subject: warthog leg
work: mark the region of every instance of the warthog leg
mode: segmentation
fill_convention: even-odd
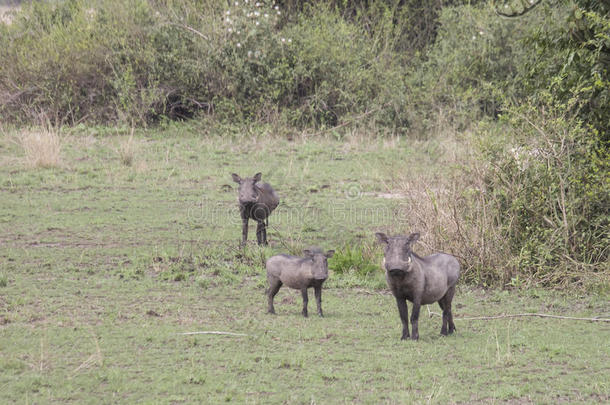
[[[456,329],[453,321],[452,310],[452,300],[455,293],[455,286],[451,286],[447,291],[447,292],[443,298],[445,304],[445,308],[443,308],[443,319],[447,316],[448,328],[448,334],[453,333]]]
[[[402,298],[396,297],[396,300],[400,317],[402,322],[403,327],[401,340],[406,340],[410,336],[409,332],[408,319],[408,309],[406,299]]]
[[[445,297],[447,296],[445,296],[439,300],[438,303],[442,311],[442,326],[440,334],[443,335],[448,335],[447,327],[448,323],[448,314],[446,310],[446,304]]]
[[[267,245],[266,232],[266,226],[264,221],[259,221],[257,224],[256,234],[257,236],[257,241],[259,245]]]
[[[420,303],[416,302],[413,303],[413,308],[411,316],[412,332],[411,340],[418,340],[419,336],[418,331],[418,321],[421,305]]]
[[[455,287],[453,286],[448,289],[446,294],[438,302],[442,310],[442,322],[441,335],[447,335],[452,333],[456,330],[453,321],[451,306],[452,299],[455,292]]]
[[[278,279],[273,279],[269,280],[269,282],[270,286],[268,292],[268,313],[272,314],[276,314],[275,313],[273,302],[275,296],[279,290],[282,285],[282,282]]]
[[[248,221],[249,219],[248,214],[245,209],[242,209],[241,213],[242,219],[242,240],[241,245],[242,247],[246,245],[248,233]]]
[[[315,295],[317,306],[318,315],[322,317],[323,315],[321,304],[321,298],[322,286],[320,285],[315,285],[314,288]]]
[[[301,289],[301,290],[303,302],[303,308],[302,313],[304,317],[308,317],[308,313],[307,309],[308,303],[308,295],[307,288],[306,288]]]

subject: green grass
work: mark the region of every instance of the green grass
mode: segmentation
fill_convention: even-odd
[[[447,338],[439,336],[441,320],[422,309],[419,342],[400,342],[400,324],[393,297],[384,290],[381,270],[364,278],[348,268],[354,263],[374,261],[382,252],[374,250],[374,231],[407,232],[399,199],[377,198],[380,193],[392,193],[401,176],[442,175],[446,169],[436,148],[434,157],[426,153],[427,145],[399,139],[361,142],[324,139],[287,141],[255,130],[249,137],[200,135],[210,128],[173,127],[163,132],[136,133],[130,146],[131,165],[124,164],[123,151],[130,134],[108,135],[104,130],[83,128],[62,140],[62,166],[50,169],[27,168],[14,130],[0,139],[0,403],[308,403],[380,403],[601,402],[610,400],[610,351],[609,324],[526,318],[480,321],[456,320],[457,333]],[[324,318],[302,319],[300,293],[283,288],[276,298],[277,316],[266,315],[264,260],[271,255],[317,244],[326,249],[366,248],[365,255],[346,254],[343,275],[332,272],[323,293]],[[454,300],[456,318],[528,311],[589,317],[608,316],[608,296],[538,290],[485,291],[461,285]],[[239,250],[240,226],[230,174],[252,175],[258,171],[277,189],[283,202],[271,218],[270,247],[259,249],[252,241],[245,251]],[[179,335],[191,331],[226,331],[248,335]],[[249,240],[256,240],[252,225]],[[316,306],[311,296],[310,314]]]

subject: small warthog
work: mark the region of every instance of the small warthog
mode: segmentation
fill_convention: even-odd
[[[460,266],[456,258],[448,254],[440,253],[433,254],[422,258],[415,254],[411,249],[413,243],[419,239],[419,233],[414,233],[409,236],[399,236],[389,237],[382,233],[375,234],[379,242],[385,245],[384,268],[385,266],[387,284],[395,297],[403,327],[401,340],[409,337],[408,314],[406,299],[413,303],[413,312],[411,316],[412,330],[412,339],[417,340],[419,336],[418,331],[418,321],[420,306],[438,302],[442,310],[442,322],[441,335],[452,334],[455,329],[452,316],[451,305],[460,271]]]
[[[268,292],[268,313],[275,314],[273,300],[282,285],[285,284],[291,288],[300,290],[302,294],[303,304],[302,315],[307,318],[308,293],[307,290],[310,286],[314,288],[317,305],[318,315],[323,316],[321,304],[321,295],[322,285],[328,277],[328,267],[327,258],[333,257],[334,251],[330,250],[325,253],[320,248],[313,248],[309,250],[304,250],[305,258],[282,254],[274,256],[268,259],[266,263],[267,277],[269,285]]]
[[[256,228],[257,241],[259,245],[267,245],[266,229],[268,225],[268,218],[271,213],[279,204],[279,198],[274,189],[267,183],[261,183],[261,173],[257,173],[253,178],[242,178],[233,172],[232,176],[233,180],[239,184],[238,193],[238,197],[240,212],[242,220],[242,246],[246,244],[248,231],[248,223],[249,219],[257,220],[257,230]]]

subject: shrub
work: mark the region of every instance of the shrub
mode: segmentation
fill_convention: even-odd
[[[321,4],[307,8],[295,21],[280,20],[278,7],[271,1],[247,2],[242,1],[226,3],[212,0],[180,0],[170,3],[142,0],[126,3],[115,0],[100,0],[92,3],[81,0],[67,0],[60,2],[34,2],[27,4],[10,25],[0,24],[0,111],[7,120],[26,122],[50,121],[59,124],[74,124],[82,122],[138,124],[145,125],[161,118],[189,118],[202,111],[226,120],[256,119],[270,122],[280,118],[294,125],[332,126],[351,116],[364,116],[393,127],[404,126],[403,68],[385,44],[390,39],[391,30],[382,31],[387,37],[372,37],[360,24],[347,21],[335,10]],[[379,25],[390,25],[392,17],[389,13]]]
[[[602,135],[601,140],[607,144],[610,140],[610,109],[606,107],[610,102],[610,18],[610,6],[605,2],[582,0],[567,1],[567,6],[552,3],[552,7],[544,8],[544,23],[536,26],[523,41],[523,45],[529,49],[528,57],[517,78],[532,103],[545,104],[550,95],[567,109],[566,113],[578,118],[599,131]]]
[[[505,101],[519,96],[519,88],[514,79],[520,66],[524,65],[527,56],[527,50],[520,42],[531,25],[540,21],[537,15],[532,14],[527,22],[502,19],[496,15],[491,4],[482,6],[464,6],[443,8],[439,18],[439,28],[436,40],[427,55],[427,59],[409,79],[409,88],[413,90],[414,107],[420,114],[420,124],[423,129],[443,129],[446,125],[462,130],[470,127],[472,123],[486,117],[495,117]]]
[[[129,167],[133,165],[136,157],[137,152],[137,148],[134,142],[133,133],[133,128],[130,135],[126,140],[121,141],[117,150],[122,164]]]
[[[514,267],[504,233],[500,232],[497,226],[497,213],[489,207],[486,197],[485,182],[483,177],[488,163],[473,153],[478,140],[472,136],[465,136],[459,141],[450,137],[440,140],[423,142],[419,148],[435,150],[432,158],[435,162],[433,166],[447,168],[441,172],[422,169],[431,166],[429,162],[418,160],[406,169],[406,173],[415,174],[402,176],[395,186],[397,191],[405,197],[396,209],[396,221],[388,231],[392,234],[404,234],[412,232],[418,232],[422,235],[414,250],[423,256],[440,251],[455,255],[458,259],[462,268],[460,278],[461,282],[483,286],[503,286],[510,281]],[[488,125],[492,131],[497,125]]]
[[[518,273],[547,285],[564,285],[570,283],[582,283],[589,277],[603,276],[607,270],[609,237],[607,230],[610,225],[610,169],[608,150],[600,147],[599,138],[601,134],[567,113],[570,107],[555,103],[541,108],[537,105],[527,105],[509,110],[506,118],[511,130],[509,135],[483,144],[482,159],[490,163],[484,179],[486,189],[485,198],[488,207],[497,213],[498,223],[494,225],[504,234],[518,265]],[[489,134],[483,134],[490,140]]]
[[[6,117],[18,120],[39,122],[41,117],[54,123],[75,123],[84,119],[92,121],[114,121],[123,117],[144,121],[155,104],[159,102],[157,89],[154,85],[157,81],[152,60],[148,28],[155,14],[146,1],[139,0],[126,6],[116,0],[111,0],[90,4],[81,0],[68,0],[61,2],[32,2],[26,5],[10,26],[6,27],[0,51],[0,90],[3,100],[0,104],[0,110]]]

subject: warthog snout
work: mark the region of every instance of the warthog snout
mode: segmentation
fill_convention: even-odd
[[[399,268],[397,269],[391,269],[387,270],[390,275],[390,276],[395,277],[399,276],[403,276],[406,272],[405,270]]]
[[[406,273],[412,271],[412,260],[410,256],[404,260],[400,257],[394,257],[385,261],[385,265],[384,266],[386,271],[387,271],[391,274]]]

